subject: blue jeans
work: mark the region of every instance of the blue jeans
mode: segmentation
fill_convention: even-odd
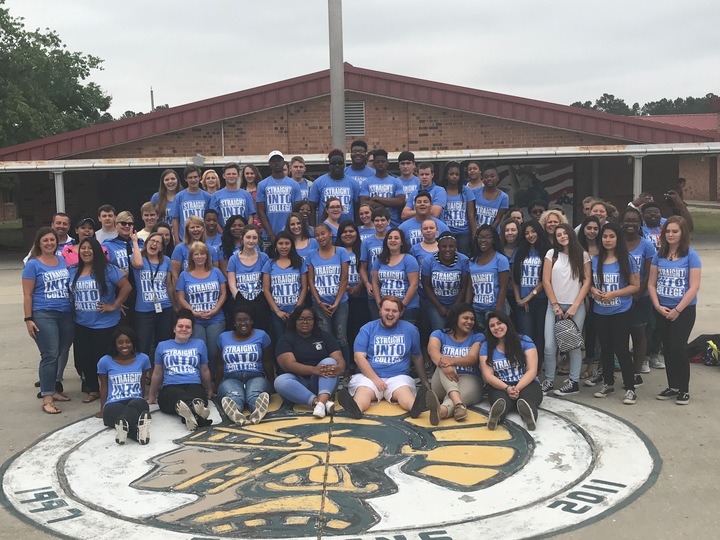
[[[441,316],[436,307],[428,298],[422,298],[421,301],[420,312],[426,319],[431,334],[434,330],[442,330],[445,326],[445,317]],[[445,306],[447,310],[451,306]]]
[[[140,351],[149,355],[153,348],[153,346],[162,341],[172,339],[173,335],[173,320],[174,316],[172,307],[164,309],[161,313],[149,312],[135,312],[135,330],[139,341]]]
[[[315,376],[306,377],[289,373],[285,373],[275,378],[275,389],[280,396],[293,403],[311,406],[314,398],[320,394],[325,394],[332,395],[337,387],[338,379],[337,377],[328,378]],[[337,365],[337,362],[331,358],[326,358],[317,364],[322,365],[330,364]]]
[[[546,380],[554,381],[556,365],[557,344],[555,334],[555,316],[551,304],[548,304],[545,319],[545,336],[544,359]],[[579,382],[582,363],[582,353],[581,348],[576,348],[568,352],[570,364],[570,370],[569,379],[573,382]],[[572,319],[582,333],[586,313],[584,302],[579,307],[576,314]],[[559,304],[560,308],[565,311],[572,305],[570,304]]]
[[[208,362],[211,375],[214,379],[216,373],[217,341],[219,336],[225,329],[225,321],[219,322],[204,326],[195,322],[193,327],[192,338],[200,339],[206,342],[208,352]]]
[[[258,372],[244,371],[225,375],[218,388],[218,398],[230,397],[235,403],[240,411],[244,410],[246,403],[251,413],[255,410],[255,403],[259,395],[264,392],[268,393],[272,393],[272,386],[262,373]]]
[[[349,310],[349,304],[346,302],[340,304],[331,318],[327,317],[321,309],[317,306],[313,306],[313,311],[318,320],[321,330],[332,334],[338,341],[344,358],[347,363],[349,356],[347,325]]]
[[[539,353],[544,351],[545,338],[544,337],[547,306],[548,299],[535,297],[530,300],[528,304],[528,311],[521,307],[516,307],[516,316],[518,324],[518,332],[527,336],[531,339],[536,346],[539,356],[540,363],[544,360],[543,355]]]
[[[35,340],[41,356],[39,370],[40,389],[43,396],[52,396],[55,391],[55,383],[62,380],[63,373],[68,360],[69,350],[74,338],[74,325],[72,313],[47,310],[32,311],[33,320],[38,329]]]

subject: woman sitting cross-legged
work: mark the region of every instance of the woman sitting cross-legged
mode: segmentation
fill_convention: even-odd
[[[509,411],[516,409],[526,424],[528,430],[535,430],[539,406],[543,398],[543,393],[537,377],[538,355],[536,347],[528,337],[517,334],[508,316],[501,312],[491,312],[488,316],[488,328],[486,332],[487,341],[482,344],[480,352],[480,366],[484,380],[488,385],[488,395],[491,406],[487,427],[492,431]]]
[[[270,338],[265,331],[253,328],[254,320],[250,306],[241,306],[234,312],[234,331],[223,332],[217,339],[218,355],[218,363],[216,376],[217,394],[221,401],[222,408],[232,422],[241,426],[248,422],[256,425],[265,415],[269,405],[269,394],[272,390],[271,382],[274,371],[271,353]],[[242,413],[246,403],[250,411],[249,419]]]
[[[338,341],[329,333],[321,331],[319,323],[311,308],[304,306],[298,306],[290,314],[287,325],[287,330],[278,343],[276,349],[277,360],[280,367],[284,372],[275,379],[275,389],[281,397],[293,403],[307,405],[313,408],[313,415],[319,419],[334,412],[334,402],[329,399],[337,387],[339,376],[345,372],[345,362]]]
[[[113,332],[110,341],[110,354],[103,356],[96,365],[100,381],[100,394],[102,402],[102,416],[104,425],[115,428],[116,432],[115,440],[117,444],[124,445],[128,437],[143,445],[148,444],[151,417],[148,404],[143,397],[145,381],[151,370],[150,360],[146,354],[139,352],[140,344],[139,339],[132,329],[125,327],[120,327]]]
[[[208,399],[214,396],[210,371],[208,367],[208,359],[207,348],[203,340],[192,337],[194,322],[192,312],[187,309],[181,309],[176,316],[174,328],[175,338],[158,343],[155,353],[155,362],[148,401],[149,404],[159,404],[160,410],[168,414],[178,414],[189,431],[194,431],[199,427],[211,426],[210,411],[207,407]]]

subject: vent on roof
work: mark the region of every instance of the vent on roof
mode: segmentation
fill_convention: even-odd
[[[345,101],[345,133],[346,137],[355,136],[365,136],[365,105],[363,101]]]

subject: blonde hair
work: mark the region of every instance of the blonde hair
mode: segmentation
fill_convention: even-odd
[[[118,221],[119,222],[131,220],[134,222],[135,220],[133,214],[129,211],[125,210],[127,211],[122,211],[116,215],[115,219],[116,225]]]
[[[202,227],[202,234],[199,241],[204,243],[206,239],[205,227],[204,222],[200,217],[196,216],[189,216],[186,220],[184,230],[183,244],[184,243],[190,246],[193,241],[190,235],[189,231],[189,227],[193,225],[198,225]]]
[[[558,217],[560,223],[569,224],[567,217],[563,213],[556,209],[550,209],[543,212],[539,219],[539,222],[544,229],[548,219],[550,215],[554,215]]]
[[[201,185],[203,189],[207,191],[207,187],[206,180],[210,174],[214,174],[217,180],[217,190],[222,189],[222,183],[220,177],[214,169],[208,169],[202,174],[201,181]]]
[[[195,263],[193,257],[194,253],[199,252],[203,252],[206,256],[206,260],[204,265],[204,269],[210,271],[213,266],[209,249],[205,243],[200,241],[196,241],[190,244],[188,255],[188,262],[186,270],[189,272],[196,269]]]

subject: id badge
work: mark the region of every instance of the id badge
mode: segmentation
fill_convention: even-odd
[[[155,312],[159,314],[160,312],[161,314],[163,310],[162,306],[160,302],[155,302],[154,305]]]

